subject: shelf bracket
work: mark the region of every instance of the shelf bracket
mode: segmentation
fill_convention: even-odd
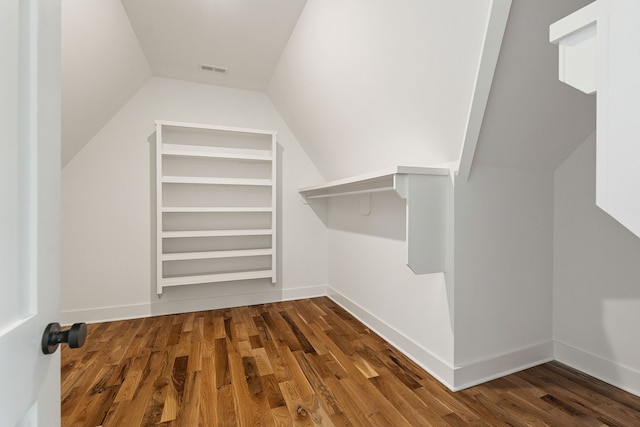
[[[368,216],[371,212],[371,193],[386,191],[393,191],[406,202],[406,257],[408,267],[416,274],[426,274],[447,272],[447,260],[451,258],[453,239],[453,185],[449,170],[444,168],[416,167],[397,166],[391,169],[344,179],[310,187],[300,189],[299,193],[304,197],[310,199],[322,199],[353,195],[360,195],[359,204],[360,214]]]

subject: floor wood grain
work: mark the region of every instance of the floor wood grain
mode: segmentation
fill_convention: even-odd
[[[555,362],[546,364],[456,393],[450,391],[327,297],[304,300],[89,325],[87,341],[83,349],[62,349],[62,426],[125,426],[509,426],[640,426],[640,398]]]

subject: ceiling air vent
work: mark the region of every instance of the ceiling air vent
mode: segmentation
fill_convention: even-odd
[[[204,71],[212,72],[220,74],[225,74],[229,71],[226,67],[216,66],[204,64],[200,64],[200,69]]]

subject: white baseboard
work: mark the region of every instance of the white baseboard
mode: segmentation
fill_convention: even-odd
[[[359,305],[329,286],[327,286],[327,293],[330,298],[370,328],[380,336],[399,350],[447,387],[453,390],[454,384],[454,368],[417,343],[401,333],[381,319],[372,314]]]
[[[455,378],[453,390],[458,391],[535,366],[548,362],[554,359],[554,349],[552,341],[548,341],[509,353],[493,357],[489,359],[469,364],[455,368],[454,378]]]
[[[151,316],[150,304],[136,304],[134,305],[121,306],[101,307],[75,310],[61,311],[60,316],[60,323],[64,326],[79,322],[92,323],[114,321],[147,317]]]
[[[506,354],[496,356],[490,359],[458,367],[453,367],[385,322],[329,286],[327,290],[329,297],[344,308],[419,365],[452,391],[457,391],[547,362],[553,360],[553,345],[551,341],[542,343]]]
[[[308,287],[300,288],[292,288],[283,290],[282,301],[288,301],[300,299],[311,298],[319,297],[327,295],[327,285],[321,285],[317,286]]]
[[[569,345],[555,341],[554,344],[554,354],[556,360],[578,370],[635,395],[640,397],[640,372],[605,359]]]
[[[235,294],[204,298],[182,300],[162,301],[124,306],[99,307],[86,309],[62,311],[60,315],[60,324],[67,325],[78,322],[92,323],[114,321],[163,315],[218,309],[299,299],[326,296],[326,285],[315,286],[253,293]]]

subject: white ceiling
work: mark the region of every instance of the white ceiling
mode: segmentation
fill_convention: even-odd
[[[274,69],[305,4],[305,0],[121,0],[154,75],[195,82],[262,91],[266,89]],[[200,70],[200,63],[229,69],[226,74]]]
[[[393,164],[430,165],[456,161],[463,139],[491,0],[405,0],[401,3],[379,0],[62,0],[62,87],[63,167],[153,75],[208,84],[266,92],[297,138],[325,178],[332,179],[386,167]],[[576,135],[567,135],[557,130],[567,126],[558,107],[571,98],[557,81],[556,48],[548,43],[547,30],[553,19],[584,0],[546,1],[539,4],[515,0],[489,104],[488,115],[497,114],[499,126],[483,127],[484,140],[505,140],[499,148],[479,147],[476,160],[485,163],[511,163],[556,166],[573,147],[565,141],[580,141],[588,123],[573,123]],[[201,63],[229,68],[226,76],[198,69]],[[544,141],[550,148],[524,143],[532,138]],[[590,111],[593,103],[587,103],[583,110]]]
[[[307,0],[108,0],[62,0],[62,166],[66,165],[152,75],[243,89],[265,91],[275,67],[303,8]],[[202,71],[198,67],[201,63],[227,67],[229,71],[226,75]]]

